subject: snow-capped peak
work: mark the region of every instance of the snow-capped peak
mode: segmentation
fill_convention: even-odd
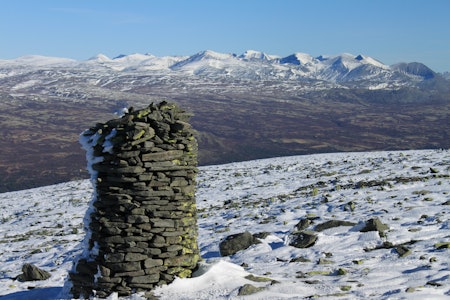
[[[269,61],[278,58],[278,56],[270,55],[267,54],[263,52],[252,50],[247,50],[242,54],[238,57],[245,60],[262,60]]]
[[[57,65],[71,63],[75,63],[76,61],[72,59],[55,57],[51,57],[38,55],[29,55],[25,56],[22,56],[15,59],[14,62],[19,64],[26,65],[38,66],[53,65]]]
[[[145,60],[156,57],[154,56],[149,54],[145,54],[133,53],[135,54],[125,55],[121,55],[112,59],[115,61],[130,62],[146,61]]]
[[[317,61],[317,59],[316,59],[310,55],[309,54],[297,52],[289,56],[280,59],[280,63],[284,64],[289,63],[289,64],[304,65],[311,64]]]
[[[425,66],[417,64],[403,64],[388,66],[373,58],[361,54],[357,55],[345,53],[339,55],[314,57],[306,53],[298,52],[282,58],[259,51],[247,50],[241,55],[226,53],[221,53],[210,50],[205,50],[190,56],[169,56],[159,57],[149,54],[141,54],[137,53],[118,56],[112,59],[103,54],[99,54],[86,61],[77,61],[61,58],[55,58],[39,56],[27,56],[12,60],[0,61],[0,65],[9,67],[16,65],[57,67],[60,65],[86,68],[95,72],[96,68],[100,70],[112,70],[116,72],[129,72],[147,74],[152,71],[160,74],[173,75],[182,74],[207,76],[211,78],[235,78],[239,80],[248,80],[295,81],[299,80],[320,81],[320,86],[353,86],[370,88],[382,86],[396,89],[402,86],[411,86],[423,80],[434,78],[434,72]],[[0,76],[4,77],[14,73],[6,71]]]
[[[103,54],[97,54],[97,55],[88,59],[88,61],[104,62],[108,62],[112,60],[107,56]]]
[[[232,57],[232,55],[230,54],[221,53],[209,50],[204,50],[206,51],[202,51],[190,57],[189,59],[193,61],[203,60],[207,59],[220,60],[228,59]]]

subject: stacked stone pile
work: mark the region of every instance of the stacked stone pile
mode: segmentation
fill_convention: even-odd
[[[91,163],[90,169],[95,183],[96,196],[88,218],[87,252],[77,263],[73,273],[71,273],[72,293],[75,297],[88,297],[94,293],[99,297],[106,297],[114,291],[123,296],[136,292],[147,291],[158,285],[169,283],[176,277],[188,277],[196,266],[199,259],[195,197],[195,176],[197,172],[197,146],[193,130],[188,123],[189,116],[175,105],[163,102],[138,111],[129,111],[124,117],[99,124],[83,133],[82,140],[88,153],[88,159]]]

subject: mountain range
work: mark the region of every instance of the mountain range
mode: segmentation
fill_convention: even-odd
[[[142,54],[120,55],[112,59],[102,54],[83,61],[77,61],[70,59],[36,56],[26,56],[11,60],[0,60],[0,78],[4,79],[10,77],[29,72],[36,68],[41,69],[45,68],[54,69],[69,68],[77,71],[88,69],[92,71],[100,72],[108,70],[127,74],[164,74],[188,76],[190,75],[243,80],[294,81],[317,83],[303,88],[308,89],[326,88],[339,86],[362,87],[370,89],[394,89],[405,86],[413,86],[425,80],[434,78],[439,75],[423,64],[418,62],[406,63],[400,63],[389,66],[371,57],[346,53],[335,56],[322,56],[314,57],[305,53],[295,53],[286,57],[271,55],[257,51],[249,50],[240,55],[219,53],[214,51],[206,50],[190,56],[169,56],[159,57],[149,54]]]
[[[84,129],[116,117],[114,113],[131,106],[139,108],[163,100],[174,101],[192,114],[191,122],[198,132],[200,165],[214,164],[268,157],[325,152],[450,148],[450,84],[448,73],[437,73],[421,63],[415,62],[386,65],[376,59],[365,55],[342,54],[334,56],[314,56],[300,52],[284,57],[251,50],[239,55],[222,53],[206,50],[190,56],[156,56],[149,54],[119,55],[113,59],[101,54],[86,60],[31,55],[9,60],[0,60],[0,125],[3,129],[0,144],[0,192],[86,178],[84,154],[78,143],[78,136]]]

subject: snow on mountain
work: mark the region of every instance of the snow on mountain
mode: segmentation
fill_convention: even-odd
[[[97,54],[96,56],[92,57],[87,60],[89,62],[95,62],[102,63],[109,62],[112,60],[109,57],[103,54]]]
[[[53,67],[70,66],[74,66],[78,62],[75,60],[67,58],[53,57],[37,55],[28,55],[26,56],[22,56],[15,59],[9,60],[0,60],[0,68],[4,68],[25,67]]]
[[[269,55],[263,52],[252,50],[248,50],[243,53],[243,54],[238,57],[245,60],[254,60],[271,61],[276,59],[280,57],[273,55]]]
[[[170,67],[172,71],[173,70],[178,71],[188,72],[192,74],[200,74],[205,72],[205,70],[222,70],[226,66],[232,66],[235,62],[233,54],[226,54],[215,52],[210,50],[206,50],[198,53],[187,58],[186,59],[176,63]]]
[[[200,76],[213,80],[221,80],[225,77],[240,80],[267,81],[297,84],[297,82],[318,82],[319,84],[302,85],[303,88],[317,89],[337,86],[347,88],[351,87],[374,89],[381,87],[395,89],[402,86],[413,86],[421,81],[434,78],[434,72],[422,64],[417,63],[399,64],[388,66],[371,57],[346,53],[334,56],[324,56],[314,57],[305,53],[297,53],[284,57],[276,56],[253,50],[249,50],[240,55],[222,53],[206,50],[190,56],[174,56],[158,57],[148,54],[139,54],[121,55],[112,59],[102,54],[85,61],[75,61],[67,59],[47,58],[39,56],[24,57],[13,60],[0,61],[0,78],[5,78],[10,74],[18,74],[11,69],[17,68],[22,73],[28,71],[24,66],[31,65],[44,68],[63,68],[75,70],[80,67],[96,75],[107,70],[129,74],[143,76],[157,74],[165,76]]]
[[[395,70],[397,70],[402,72],[405,74],[409,75],[416,76],[427,79],[434,78],[436,73],[429,68],[423,64],[421,63],[414,62],[410,63],[402,63],[396,64],[391,67]]]
[[[304,65],[310,65],[319,63],[319,60],[316,59],[310,55],[305,53],[302,53],[298,52],[286,57],[280,59],[280,63],[285,64]]]
[[[176,280],[171,284],[157,288],[153,293],[161,299],[299,299],[312,298],[335,299],[448,299],[450,295],[450,150],[421,150],[411,151],[321,154],[304,156],[285,157],[201,167],[197,178],[198,240],[203,260],[193,278]],[[0,194],[0,296],[1,300],[24,299],[64,299],[63,288],[74,259],[82,252],[81,244],[84,236],[82,221],[93,192],[88,179],[28,190]],[[261,243],[230,256],[220,257],[218,244],[229,235],[245,231],[259,235]],[[309,248],[297,248],[289,244],[295,229],[301,220],[305,227],[317,235],[317,242]],[[24,263],[31,263],[51,273],[51,277],[45,281],[23,282],[16,280]],[[366,221],[375,217],[390,228],[383,232],[362,230]],[[346,221],[355,224],[318,230],[319,226],[333,220]],[[242,287],[249,284],[261,289],[251,296],[237,296]],[[138,293],[127,299],[143,299]],[[117,299],[117,295],[113,295],[108,299]]]

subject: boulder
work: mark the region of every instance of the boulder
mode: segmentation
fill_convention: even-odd
[[[291,240],[290,245],[295,247],[298,248],[307,248],[313,246],[317,240],[317,236],[315,232],[311,231],[301,231],[299,232],[294,232],[291,236]]]
[[[22,266],[22,271],[23,273],[16,278],[20,281],[34,281],[45,280],[51,277],[51,274],[48,272],[39,268],[34,265],[27,263]]]
[[[384,237],[385,235],[384,231],[389,230],[389,226],[383,223],[377,218],[372,218],[365,222],[365,226],[359,231],[361,232],[378,231],[380,235],[380,236]]]
[[[232,235],[225,238],[219,245],[220,252],[221,256],[226,256],[235,254],[239,251],[244,250],[248,248],[252,245],[260,243],[260,241],[249,232],[247,231],[245,232]]]

